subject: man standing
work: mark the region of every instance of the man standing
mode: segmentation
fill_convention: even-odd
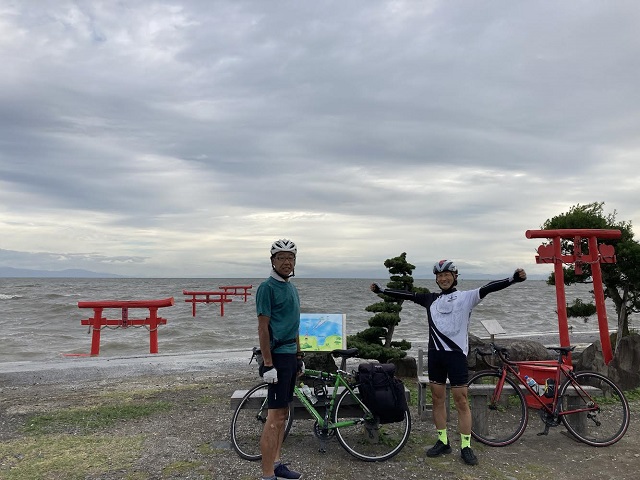
[[[428,371],[433,407],[433,417],[439,438],[435,445],[427,451],[427,457],[435,457],[451,452],[446,426],[446,382],[449,377],[456,410],[458,414],[458,426],[461,437],[461,457],[468,465],[476,465],[478,461],[470,446],[472,420],[468,400],[468,366],[467,362],[468,346],[468,333],[472,309],[488,294],[501,290],[517,282],[522,282],[527,278],[524,269],[517,269],[511,277],[489,283],[477,289],[466,291],[459,291],[455,288],[457,284],[458,270],[453,261],[441,260],[434,265],[433,270],[440,293],[420,293],[383,289],[376,283],[371,285],[371,290],[394,298],[410,300],[425,307],[427,311],[429,329],[428,352]]]
[[[302,474],[291,470],[280,460],[281,450],[286,422],[298,372],[305,370],[299,343],[300,305],[298,290],[288,279],[294,276],[297,248],[293,241],[282,239],[273,243],[271,247],[271,259],[272,269],[270,277],[261,284],[256,293],[256,302],[259,342],[265,364],[260,370],[260,376],[269,384],[268,393],[268,412],[260,443],[262,459],[262,476],[263,480],[302,479]]]

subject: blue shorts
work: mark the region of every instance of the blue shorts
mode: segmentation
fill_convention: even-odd
[[[468,382],[468,368],[467,357],[463,352],[458,351],[428,350],[428,373],[430,382],[445,385],[448,377],[452,387],[461,386],[466,386]]]
[[[293,399],[293,394],[297,376],[297,357],[295,353],[291,354],[285,353],[272,353],[272,358],[273,364],[278,373],[278,383],[269,385],[268,390],[268,408],[273,409],[286,408]]]

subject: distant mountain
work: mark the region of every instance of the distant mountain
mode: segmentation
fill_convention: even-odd
[[[96,272],[80,269],[68,269],[57,271],[45,270],[25,269],[0,266],[0,277],[39,278],[123,278],[126,276],[106,273]]]

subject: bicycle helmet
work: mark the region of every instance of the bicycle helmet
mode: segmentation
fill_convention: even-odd
[[[448,271],[456,275],[458,274],[458,270],[454,262],[450,260],[445,259],[435,263],[433,269],[433,273],[436,274]]]
[[[281,239],[274,242],[271,247],[271,256],[281,252],[290,252],[297,256],[297,248],[294,242],[290,240],[286,239]]]

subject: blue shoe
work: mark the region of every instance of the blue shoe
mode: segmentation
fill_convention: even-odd
[[[278,480],[289,480],[291,479],[296,480],[302,478],[302,474],[291,470],[286,466],[289,464],[280,463],[274,470],[275,475]]]

